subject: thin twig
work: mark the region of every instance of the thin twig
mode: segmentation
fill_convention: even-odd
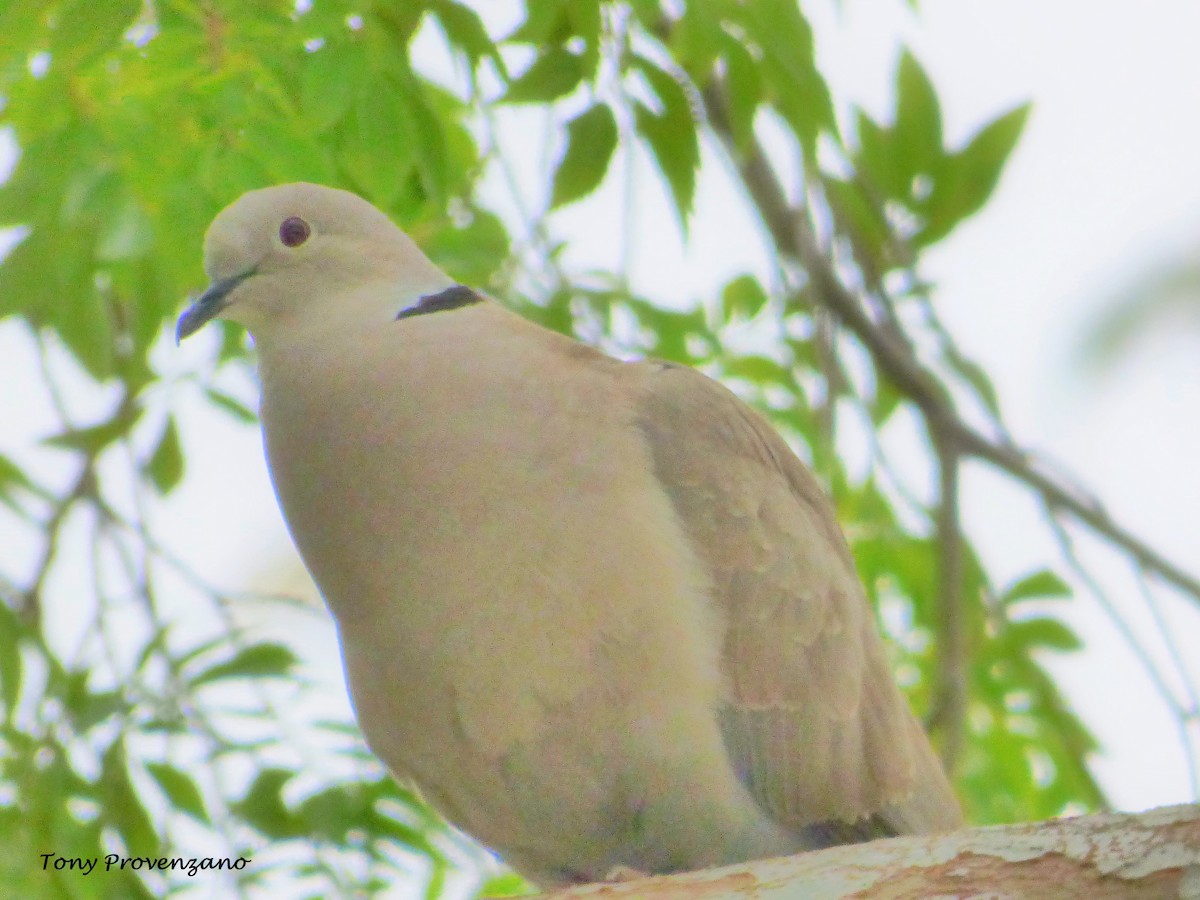
[[[1185,709],[1181,703],[1178,710],[1181,716],[1181,729],[1184,748],[1188,758],[1188,773],[1192,796],[1200,800],[1200,746],[1192,732],[1192,723],[1200,722],[1200,696],[1185,661],[1175,633],[1167,621],[1159,598],[1148,583],[1144,572],[1139,569],[1137,573],[1137,582],[1145,603],[1154,619],[1182,685],[1188,704]]]
[[[869,316],[858,299],[844,286],[817,241],[811,225],[802,212],[793,208],[760,143],[750,139],[741,150],[735,143],[726,110],[724,85],[719,77],[702,92],[709,122],[735,160],[744,184],[780,253],[796,259],[808,273],[818,302],[830,309],[870,352],[878,369],[892,381],[893,385],[919,407],[931,432],[952,443],[963,457],[976,457],[993,465],[1035,490],[1051,509],[1065,511],[1132,557],[1141,567],[1189,595],[1200,604],[1200,579],[1171,561],[1110,517],[1097,501],[1039,469],[1029,452],[994,441],[962,421],[948,392],[907,343],[896,339]]]
[[[1145,670],[1155,689],[1168,707],[1173,711],[1179,727],[1181,743],[1184,748],[1190,747],[1190,735],[1186,732],[1187,724],[1185,713],[1150,651],[1097,580],[1088,572],[1079,555],[1072,537],[1053,509],[1047,506],[1047,520],[1058,542],[1061,554],[1073,574],[1086,588],[1120,634],[1124,642]]]

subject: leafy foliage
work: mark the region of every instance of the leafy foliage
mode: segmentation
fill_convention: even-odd
[[[751,146],[764,117],[783,123],[814,203],[829,211],[838,249],[848,249],[868,291],[897,270],[916,286],[919,256],[987,202],[1028,116],[1024,106],[995,119],[960,148],[945,147],[937,89],[911,53],[900,57],[892,121],[879,123],[833,96],[817,64],[812,28],[794,0],[687,2],[682,14],[659,0],[529,2],[516,28],[500,37],[465,3],[314,2],[307,4],[80,3],[8,4],[0,15],[0,122],[19,147],[19,161],[0,189],[0,225],[21,229],[21,239],[0,264],[0,312],[61,349],[53,365],[71,365],[117,399],[85,422],[65,413],[44,446],[68,459],[76,475],[66,492],[41,484],[18,463],[0,455],[0,512],[49,548],[32,578],[0,577],[0,834],[0,892],[15,896],[156,895],[181,883],[145,872],[92,881],[36,867],[40,847],[79,857],[179,851],[197,828],[236,857],[269,842],[309,849],[230,876],[230,892],[288,875],[322,892],[369,893],[402,867],[390,847],[400,846],[433,861],[428,893],[437,894],[446,871],[446,835],[416,800],[378,772],[350,783],[303,784],[299,765],[263,765],[259,754],[282,743],[272,702],[237,711],[220,686],[284,681],[296,671],[291,651],[278,644],[244,644],[233,630],[193,646],[174,639],[152,574],[170,561],[149,527],[99,474],[126,458],[139,491],[168,495],[187,474],[177,426],[158,400],[162,386],[152,353],[187,292],[200,284],[199,239],[213,214],[246,189],[282,181],[313,180],[351,188],[388,212],[452,275],[523,304],[525,313],[563,331],[599,327],[616,346],[704,366],[766,409],[830,484],[871,597],[897,642],[897,667],[916,708],[930,716],[936,697],[938,549],[932,535],[933,503],[900,498],[878,446],[867,478],[854,481],[832,451],[847,410],[879,430],[915,403],[827,329],[793,266],[778,285],[744,273],[682,312],[637,294],[622,275],[568,271],[548,227],[529,227],[534,246],[515,249],[516,225],[488,207],[479,185],[503,153],[479,127],[503,107],[541,105],[561,128],[563,149],[533,216],[586,199],[604,185],[614,158],[638,145],[653,159],[683,227],[692,215],[701,166],[702,102],[720,91],[734,153]],[[1043,653],[1074,650],[1078,639],[1053,614],[1025,612],[1030,600],[1063,596],[1064,582],[1047,570],[998,591],[969,549],[961,591],[971,652],[966,747],[957,785],[975,822],[1031,819],[1102,802],[1085,762],[1094,744],[1040,663]],[[101,649],[69,667],[41,623],[72,603],[47,581],[65,521],[88,519],[92,546],[129,561],[120,589],[95,579],[95,631],[106,635],[106,617],[124,592],[140,598],[140,628],[123,637],[130,659],[107,658]],[[940,359],[947,386],[1000,415],[987,375],[944,341]],[[732,350],[733,329],[777,324],[778,347],[749,353]],[[412,47],[433,35],[455,64],[458,80],[435,77]],[[254,414],[233,395],[204,386],[211,404],[247,424]],[[239,366],[244,346],[229,333],[215,364]],[[250,740],[229,725],[235,713],[256,722],[264,736]],[[816,149],[825,141],[846,164],[835,171],[823,165]],[[894,303],[925,303],[916,288]],[[253,774],[232,787],[230,768]]]

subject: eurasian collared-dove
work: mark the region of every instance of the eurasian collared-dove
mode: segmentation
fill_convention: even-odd
[[[205,268],[213,284],[178,321],[183,338],[217,315],[242,323],[255,337],[262,388],[262,423],[272,479],[294,540],[337,620],[351,695],[367,742],[398,776],[412,781],[445,817],[496,850],[517,869],[544,886],[600,879],[620,868],[661,874],[882,836],[954,828],[961,814],[938,761],[893,681],[883,645],[830,504],[812,476],[765,420],[720,385],[690,368],[652,361],[626,363],[531,323],[445,276],[380,211],[350,193],[304,183],[251,191],[218,215],[205,238]]]

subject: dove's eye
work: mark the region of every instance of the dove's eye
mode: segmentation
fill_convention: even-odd
[[[286,247],[296,247],[304,243],[309,237],[311,233],[311,228],[305,220],[299,217],[293,216],[282,221],[279,230],[279,239]]]

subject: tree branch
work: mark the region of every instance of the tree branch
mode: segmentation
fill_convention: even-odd
[[[740,149],[735,143],[726,110],[724,81],[718,76],[701,92],[708,121],[735,162],[744,185],[753,200],[779,253],[797,260],[811,278],[817,302],[831,310],[866,347],[881,372],[920,409],[931,435],[956,447],[961,455],[983,459],[1036,491],[1051,508],[1063,510],[1133,558],[1143,568],[1191,596],[1200,604],[1200,579],[1175,564],[1111,518],[1098,501],[1040,469],[1029,453],[1009,444],[997,443],[962,421],[948,393],[931,371],[921,362],[913,348],[870,317],[856,296],[842,284],[803,210],[792,206],[761,144],[753,139]]]
[[[1159,808],[1142,814],[1105,814],[1015,825],[983,827],[946,834],[894,838],[677,875],[583,886],[546,895],[544,900],[582,900],[586,898],[663,900],[753,898],[760,900],[787,900],[798,896],[826,898],[964,897],[1086,897],[1096,900],[1127,898],[1195,897],[1200,889],[1200,805]]]

